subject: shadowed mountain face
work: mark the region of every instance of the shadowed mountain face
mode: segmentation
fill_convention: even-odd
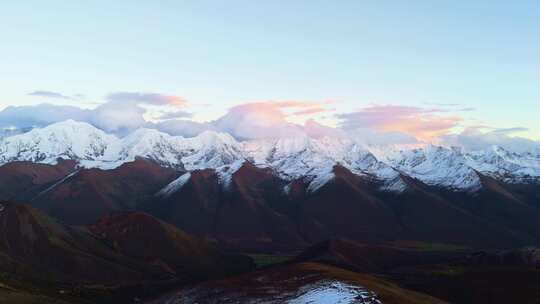
[[[219,185],[218,175],[211,170],[193,171],[189,180],[177,191],[166,197],[158,197],[149,204],[148,211],[190,232],[218,238],[239,247],[264,249],[297,248],[333,237],[344,237],[362,242],[382,242],[399,239],[464,245],[471,247],[505,247],[536,243],[540,229],[532,217],[540,215],[536,208],[501,194],[488,187],[478,194],[456,193],[428,186],[417,180],[403,176],[403,180],[408,184],[408,190],[400,194],[395,194],[379,191],[377,184],[370,180],[359,176],[340,166],[334,168],[334,178],[314,193],[308,193],[306,185],[301,179],[293,182],[288,193],[283,190],[284,184],[271,171],[244,164],[232,177],[229,187],[225,189]],[[500,208],[517,204],[512,213],[525,220],[521,225],[519,221],[492,216],[488,213],[497,214]],[[475,208],[475,202],[485,204],[487,209],[480,213]]]
[[[192,237],[172,226],[143,213],[124,213],[104,218],[90,228],[69,226],[61,223],[43,214],[34,208],[24,204],[2,203],[0,214],[0,272],[8,275],[0,278],[3,288],[16,291],[30,289],[37,294],[41,290],[58,297],[57,290],[64,290],[63,294],[80,299],[89,299],[98,300],[102,303],[121,303],[140,295],[146,295],[173,284],[195,282],[203,279],[214,278],[246,271],[253,268],[251,259],[244,256],[223,253],[205,241]],[[0,298],[5,295],[0,289]]]
[[[298,233],[295,223],[286,213],[279,209],[279,203],[288,203],[288,199],[281,189],[282,182],[269,171],[257,168],[245,163],[232,177],[230,183],[226,189],[222,188],[218,181],[218,175],[212,170],[204,170],[191,172],[191,177],[183,187],[168,197],[157,197],[147,205],[149,212],[168,221],[189,232],[221,240],[225,245],[237,248],[288,248],[305,245],[304,241]]]
[[[531,238],[524,224],[521,231],[515,231],[506,225],[508,221],[491,218],[483,214],[476,212],[474,205],[482,202],[489,209],[496,210],[496,202],[484,197],[493,194],[490,190],[486,189],[474,194],[454,192],[428,186],[415,179],[403,176],[409,188],[404,193],[397,195],[382,193],[377,194],[386,202],[392,206],[403,229],[397,239],[410,240],[421,240],[426,242],[458,244],[470,247],[507,247],[518,246],[538,241],[538,238]],[[504,203],[514,204],[514,202],[504,199]],[[530,210],[534,214],[538,214],[539,210]],[[517,206],[517,208],[525,208],[528,206]]]
[[[469,247],[511,247],[538,243],[540,228],[536,219],[540,214],[537,208],[508,195],[508,189],[503,196],[499,191],[505,186],[495,182],[498,190],[487,187],[474,194],[450,191],[426,185],[418,180],[405,176],[400,177],[407,185],[407,190],[399,194],[378,191],[376,185],[371,181],[353,174],[345,168],[337,166],[334,169],[335,178],[313,194],[299,194],[298,188],[292,197],[297,197],[303,211],[304,223],[318,223],[301,226],[304,233],[312,243],[330,238],[343,237],[362,242],[371,242],[394,240],[419,240],[425,242],[457,244]],[[480,204],[484,209],[476,208]]]
[[[165,272],[169,272],[178,277],[184,277],[188,280],[206,279],[232,273],[250,270],[253,266],[250,258],[221,252],[205,241],[191,236],[171,225],[161,221],[147,214],[139,212],[119,212],[119,213],[104,217],[95,224],[89,227],[90,231],[99,236],[112,246],[114,250],[126,256],[142,261],[146,264],[154,266]]]
[[[40,183],[41,179],[35,179],[31,182],[21,185],[15,199],[27,199],[33,205],[45,211],[50,215],[69,224],[83,225],[93,223],[102,216],[112,211],[137,209],[138,205],[152,197],[161,187],[175,178],[179,174],[171,169],[162,167],[150,161],[140,159],[111,170],[91,169],[79,169],[64,170],[62,175],[59,170],[64,169],[65,165],[53,166],[58,174],[47,179],[43,187],[44,182]],[[32,173],[36,177],[50,176],[51,166],[37,165]],[[6,173],[15,180],[21,178],[20,171],[15,169],[14,173]],[[38,193],[32,190],[38,186],[42,186]],[[28,164],[21,164],[26,168]]]
[[[454,191],[429,185],[406,175],[398,176],[406,189],[399,193],[383,191],[378,180],[368,175],[359,175],[342,166],[334,166],[331,179],[315,191],[308,191],[310,180],[306,178],[286,181],[270,169],[257,167],[246,161],[233,173],[226,176],[221,171],[211,169],[195,170],[185,173],[161,166],[149,160],[138,159],[110,170],[77,168],[73,162],[61,162],[56,165],[44,165],[20,162],[10,163],[0,167],[0,179],[8,186],[0,189],[1,197],[28,198],[32,205],[69,224],[83,225],[90,224],[111,211],[128,210],[141,210],[153,215],[191,234],[214,240],[231,248],[247,250],[280,251],[299,249],[330,238],[342,237],[364,243],[381,243],[398,240],[411,240],[459,245],[475,248],[501,248],[540,244],[540,210],[536,204],[535,188],[532,184],[526,187],[510,186],[489,177],[478,174],[483,187],[475,192]]]
[[[210,234],[214,231],[216,214],[222,195],[222,190],[218,182],[218,178],[214,170],[198,170],[191,172],[189,180],[186,183],[180,190],[167,197],[154,196],[145,208],[158,217],[190,232],[202,235]]]
[[[315,193],[307,196],[298,203],[301,207],[304,221],[301,228],[304,233],[312,242],[316,242],[338,236],[360,240],[374,242],[385,240],[397,235],[401,230],[396,214],[387,203],[373,195],[368,182],[341,166],[334,166],[334,179],[322,187]]]
[[[506,233],[510,232],[514,237],[520,240],[522,244],[537,244],[540,237],[540,221],[538,221],[538,215],[539,209],[534,197],[540,188],[526,192],[519,193],[512,190],[515,186],[501,183],[489,177],[480,175],[483,187],[482,189],[473,195],[466,195],[459,193],[446,192],[445,196],[447,200],[452,202],[457,206],[484,220],[504,229]]]
[[[23,277],[28,277],[40,280],[48,280],[68,282],[72,280],[80,282],[100,282],[104,283],[138,281],[147,278],[160,278],[160,273],[155,269],[146,266],[124,257],[85,229],[64,225],[44,215],[36,209],[24,204],[13,204],[3,203],[4,210],[0,214],[0,224],[2,228],[0,236],[0,252],[2,256],[0,268],[4,271]]]
[[[34,198],[48,187],[61,180],[77,169],[75,169],[76,163],[73,161],[59,161],[58,165],[39,164],[31,162],[13,162],[0,166],[0,200],[7,200],[27,201]]]

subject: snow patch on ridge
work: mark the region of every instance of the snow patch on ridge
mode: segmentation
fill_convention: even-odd
[[[237,160],[231,164],[217,168],[216,171],[220,183],[223,187],[225,190],[229,190],[231,185],[232,181],[233,174],[239,170],[242,166],[244,164],[244,160]]]
[[[382,304],[375,293],[368,290],[360,286],[356,286],[342,282],[335,281],[333,282],[325,282],[314,284],[316,286],[309,286],[302,288],[305,289],[301,295],[287,301],[288,304],[305,304],[303,303],[319,304]]]
[[[187,172],[171,182],[157,193],[156,192],[156,196],[167,197],[168,197],[177,192],[188,182],[191,177],[191,173]]]

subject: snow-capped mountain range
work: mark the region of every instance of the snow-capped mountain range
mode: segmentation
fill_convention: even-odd
[[[90,168],[112,169],[139,157],[153,160],[163,166],[172,167],[187,172],[164,189],[162,193],[169,193],[182,186],[189,178],[189,172],[198,169],[215,169],[223,185],[227,186],[233,173],[246,161],[260,167],[270,168],[285,180],[303,179],[309,182],[308,191],[315,191],[334,177],[333,169],[335,165],[341,165],[354,173],[380,182],[382,190],[401,192],[407,187],[401,176],[408,175],[430,185],[439,186],[461,191],[475,191],[481,188],[480,173],[508,183],[520,183],[540,180],[540,153],[532,151],[528,153],[518,153],[495,146],[479,151],[463,151],[459,148],[428,145],[422,148],[404,149],[366,146],[346,138],[321,138],[299,137],[245,141],[238,141],[228,134],[208,131],[191,138],[169,135],[153,129],[140,129],[122,138],[109,134],[87,123],[69,120],[21,134],[0,138],[0,165],[15,161],[29,161],[38,163],[55,164],[58,159],[72,159],[77,161],[81,167]]]

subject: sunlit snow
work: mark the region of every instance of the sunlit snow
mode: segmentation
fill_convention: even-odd
[[[374,292],[369,291],[362,287],[352,285],[337,281],[329,282],[320,283],[315,286],[308,286],[307,290],[302,294],[286,302],[289,304],[371,304],[382,303]]]
[[[422,148],[401,149],[396,147],[365,146],[351,139],[339,137],[322,137],[317,139],[306,136],[299,136],[288,138],[255,140],[239,142],[229,134],[210,131],[206,131],[194,137],[188,138],[174,136],[152,129],[139,129],[122,138],[107,133],[87,123],[68,120],[20,134],[0,138],[0,165],[15,161],[28,161],[55,165],[59,159],[75,159],[81,168],[113,169],[139,158],[149,159],[161,165],[184,171],[215,169],[223,188],[227,188],[235,172],[247,161],[259,167],[273,169],[287,184],[299,178],[308,183],[308,192],[314,192],[334,179],[334,166],[341,165],[356,174],[378,182],[383,191],[403,192],[408,188],[400,174],[406,174],[427,184],[444,187],[455,190],[476,191],[482,187],[478,172],[511,183],[540,180],[540,156],[537,151],[519,152],[509,151],[497,146],[478,151],[463,151],[458,148],[429,145]],[[180,179],[172,190],[181,188]]]

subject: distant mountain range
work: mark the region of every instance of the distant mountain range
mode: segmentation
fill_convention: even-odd
[[[459,148],[430,145],[422,148],[404,150],[393,147],[365,146],[348,139],[326,137],[315,139],[307,136],[277,139],[238,141],[228,134],[207,131],[193,138],[171,136],[153,129],[139,129],[122,138],[107,133],[86,123],[69,120],[24,133],[0,139],[0,164],[16,161],[28,161],[46,164],[56,164],[58,159],[76,160],[82,168],[114,169],[124,163],[133,161],[138,157],[150,159],[163,166],[191,171],[199,169],[216,169],[220,174],[222,183],[226,185],[232,173],[240,167],[243,162],[250,162],[260,168],[272,168],[283,180],[309,179],[309,191],[315,191],[333,178],[332,170],[335,165],[341,165],[356,174],[382,181],[384,190],[400,192],[405,190],[406,184],[399,175],[407,175],[432,186],[439,186],[454,190],[478,191],[481,186],[481,174],[509,183],[531,182],[540,180],[540,150],[518,153],[495,146],[479,151],[463,151]]]
[[[69,224],[91,224],[111,211],[130,210],[145,211],[190,233],[215,240],[231,247],[262,250],[283,250],[302,247],[333,237],[343,237],[364,242],[381,242],[405,240],[456,244],[471,247],[507,247],[540,243],[540,151],[514,152],[495,146],[479,151],[468,151],[455,147],[430,146],[406,149],[396,147],[366,146],[346,138],[321,138],[299,137],[245,141],[238,141],[228,134],[207,131],[193,138],[175,137],[152,129],[140,129],[122,138],[104,132],[86,123],[69,120],[0,139],[0,200],[24,201]]]

